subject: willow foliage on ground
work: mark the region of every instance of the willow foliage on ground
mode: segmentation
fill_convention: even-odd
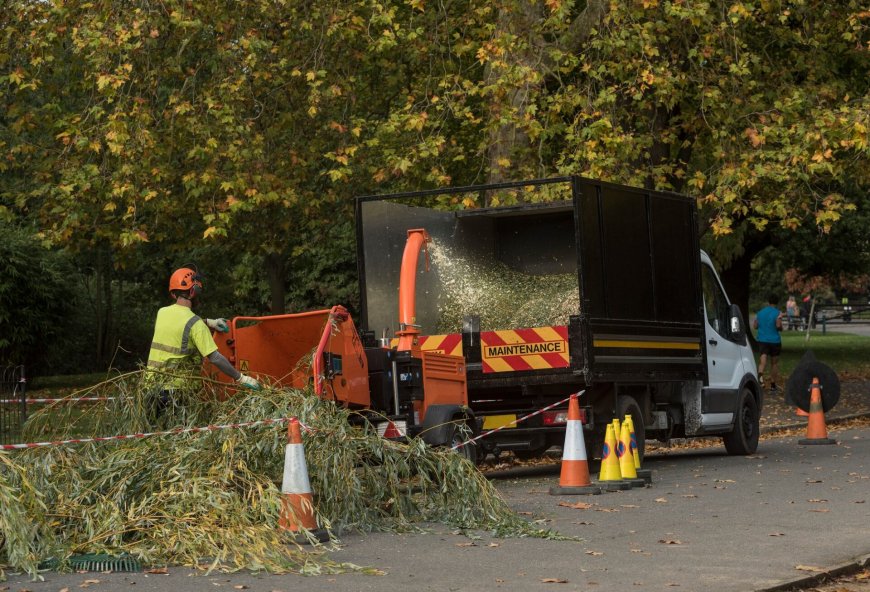
[[[0,454],[0,565],[35,573],[41,563],[53,559],[63,564],[72,554],[94,553],[129,554],[148,564],[181,564],[203,568],[293,571],[310,574],[361,568],[332,562],[320,552],[304,550],[284,538],[278,526],[286,429],[283,424],[203,433],[34,449]],[[197,392],[181,393],[179,404],[159,420],[160,426],[150,426],[148,403],[135,375],[95,387],[88,395],[114,395],[119,399],[83,412],[72,405],[39,412],[27,424],[27,441],[67,438],[74,434],[115,435],[191,426],[216,425],[294,416],[311,429],[303,439],[318,520],[335,535],[350,530],[409,530],[425,522],[439,522],[463,529],[485,529],[504,536],[556,536],[534,528],[511,511],[482,474],[456,454],[427,447],[419,440],[404,444],[381,439],[366,423],[353,423],[353,414],[301,391],[267,389],[222,401],[203,401]]]

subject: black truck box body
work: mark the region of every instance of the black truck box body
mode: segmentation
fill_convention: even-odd
[[[392,337],[396,331],[399,275],[408,229],[425,228],[432,238],[428,256],[428,273],[421,262],[417,279],[417,324],[421,325],[423,347],[466,355],[470,406],[478,413],[532,409],[594,384],[607,382],[640,383],[704,380],[705,374],[697,212],[694,200],[676,194],[628,187],[577,177],[560,178],[356,198],[356,212],[362,329],[377,337]]]

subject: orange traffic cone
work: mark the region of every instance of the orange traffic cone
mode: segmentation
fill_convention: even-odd
[[[551,487],[549,491],[551,495],[582,494],[601,494],[601,489],[591,483],[582,425],[577,397],[577,395],[571,395],[569,403],[568,414],[559,485],[555,487]]]
[[[600,476],[599,480],[604,488],[609,491],[631,489],[631,484],[627,482],[623,481],[619,461],[617,455],[617,448],[618,444],[614,432],[614,424],[612,423],[607,425],[605,439],[602,449],[602,455]]]
[[[821,396],[821,386],[818,378],[813,378],[810,402],[809,416],[807,428],[807,438],[797,441],[801,445],[823,445],[836,444],[836,440],[827,437],[827,433]]]
[[[282,487],[282,511],[279,520],[279,527],[289,532],[295,541],[300,543],[311,542],[312,538],[318,541],[322,542],[328,539],[328,535],[323,529],[318,529],[314,513],[313,498],[304,453],[299,423],[296,418],[291,418],[288,425],[288,443],[285,449],[285,460]]]

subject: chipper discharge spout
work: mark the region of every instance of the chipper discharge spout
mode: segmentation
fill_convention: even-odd
[[[397,333],[398,341],[397,351],[411,351],[416,344],[416,339],[420,332],[420,326],[416,322],[416,281],[418,261],[421,249],[425,250],[426,260],[426,270],[429,271],[429,258],[427,245],[432,239],[424,228],[408,229],[408,236],[403,255],[400,275],[399,294],[399,317],[400,329]]]

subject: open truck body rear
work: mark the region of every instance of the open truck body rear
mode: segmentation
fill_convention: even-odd
[[[511,450],[532,456],[564,441],[564,410],[539,411],[580,390],[585,426],[593,451],[602,443],[604,426],[614,417],[632,414],[642,450],[645,437],[668,438],[722,434],[730,452],[745,453],[755,449],[762,396],[740,313],[728,300],[708,258],[699,249],[697,209],[694,200],[675,194],[622,186],[576,177],[356,198],[362,340],[370,346],[389,344],[389,338],[405,328],[396,325],[400,260],[409,228],[424,228],[430,236],[428,274],[420,264],[415,324],[420,332],[416,345],[426,350],[465,358],[468,404],[484,430],[505,426],[478,442],[487,451]],[[463,207],[507,198],[522,205]]]

